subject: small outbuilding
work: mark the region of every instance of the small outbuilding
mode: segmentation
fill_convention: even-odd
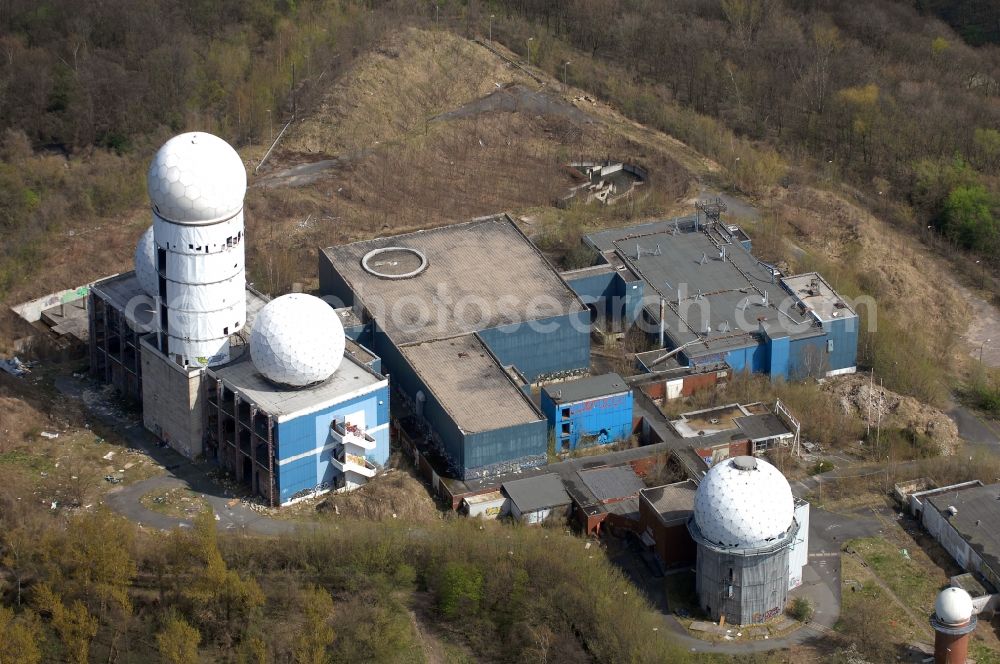
[[[502,485],[502,490],[510,502],[510,515],[516,520],[529,524],[541,523],[551,517],[564,517],[568,512],[571,500],[559,476],[552,472],[523,479],[506,482]]]

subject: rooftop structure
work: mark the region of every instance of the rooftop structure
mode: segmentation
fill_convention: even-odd
[[[272,300],[258,312],[250,337],[250,350],[253,361],[261,374],[277,384],[300,387],[324,381],[336,371],[344,355],[345,339],[341,319],[332,307],[318,298],[303,293],[291,293]]]
[[[615,372],[596,376],[592,376],[551,384],[543,387],[543,391],[556,403],[570,403],[630,392],[630,387],[622,377]]]
[[[750,254],[750,240],[736,227],[694,216],[596,232],[585,237],[585,243],[600,254],[603,262],[619,261],[642,280],[641,306],[637,309],[627,288],[603,285],[600,275],[575,272],[567,277],[580,294],[625,297],[622,315],[633,320],[642,315],[647,322],[662,327],[663,347],[683,356],[685,366],[692,367],[724,361],[733,368],[789,377],[854,371],[857,341],[857,316],[846,302],[816,273],[787,278]],[[622,280],[617,269],[603,280]],[[652,368],[659,362],[655,359],[645,363]],[[619,314],[620,305],[607,313]]]
[[[230,337],[241,329],[246,321],[243,200],[246,190],[246,172],[240,156],[222,139],[207,133],[192,132],[176,136],[164,143],[153,158],[147,177],[148,192],[151,203],[157,278],[158,333],[156,346],[161,353],[181,366],[205,367],[222,364],[230,360]],[[145,288],[152,285],[149,273],[147,239],[144,235],[136,253],[138,274]]]

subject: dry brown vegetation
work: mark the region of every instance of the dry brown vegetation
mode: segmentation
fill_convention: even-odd
[[[644,164],[654,174],[650,186],[659,200],[672,204],[687,192],[690,175],[672,156],[677,148],[665,136],[656,141],[644,141],[644,132],[606,109],[590,117],[572,109],[570,97],[552,80],[539,91],[551,104],[550,111],[518,106],[517,96],[540,88],[537,83],[483,47],[451,33],[410,28],[385,41],[369,58],[363,58],[321,98],[314,111],[290,128],[288,136],[248,197],[248,241],[254,253],[249,262],[259,286],[275,292],[314,275],[315,247],[441,225],[506,210],[558,220],[574,215],[550,207],[572,183],[560,166],[573,159],[611,156]],[[492,94],[510,96],[514,110],[487,111],[449,119],[432,119]],[[298,187],[291,187],[286,167],[333,158],[339,162]],[[627,213],[620,207],[583,212],[591,223]],[[567,245],[579,244],[579,224],[572,224],[573,233],[564,233]]]

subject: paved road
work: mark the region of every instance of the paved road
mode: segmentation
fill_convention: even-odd
[[[115,415],[110,409],[96,407],[92,400],[83,399],[89,381],[66,376],[56,377],[55,385],[60,392],[71,398],[84,401],[92,417],[101,421],[106,426],[116,431],[128,447],[141,450],[163,466],[169,474],[148,479],[111,491],[106,499],[108,505],[127,518],[143,526],[167,530],[192,526],[189,519],[168,516],[150,510],[141,505],[140,498],[150,491],[186,487],[204,496],[216,513],[219,529],[225,531],[238,531],[270,536],[291,532],[303,526],[287,520],[275,519],[259,513],[244,503],[208,475],[209,467],[203,464],[195,464],[168,447],[161,446],[152,434],[139,423],[130,423]]]
[[[956,423],[960,437],[973,447],[987,450],[1000,454],[1000,425],[993,421],[982,418],[966,407],[956,404],[947,413],[952,420]]]

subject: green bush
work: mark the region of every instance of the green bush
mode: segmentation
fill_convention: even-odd
[[[787,613],[793,618],[801,622],[808,622],[811,618],[813,614],[813,608],[809,600],[803,597],[796,597],[792,602]]]
[[[446,618],[454,618],[460,615],[468,615],[477,613],[482,596],[483,582],[482,572],[476,567],[468,563],[456,562],[449,562],[444,565],[436,585],[436,596],[438,609]]]

